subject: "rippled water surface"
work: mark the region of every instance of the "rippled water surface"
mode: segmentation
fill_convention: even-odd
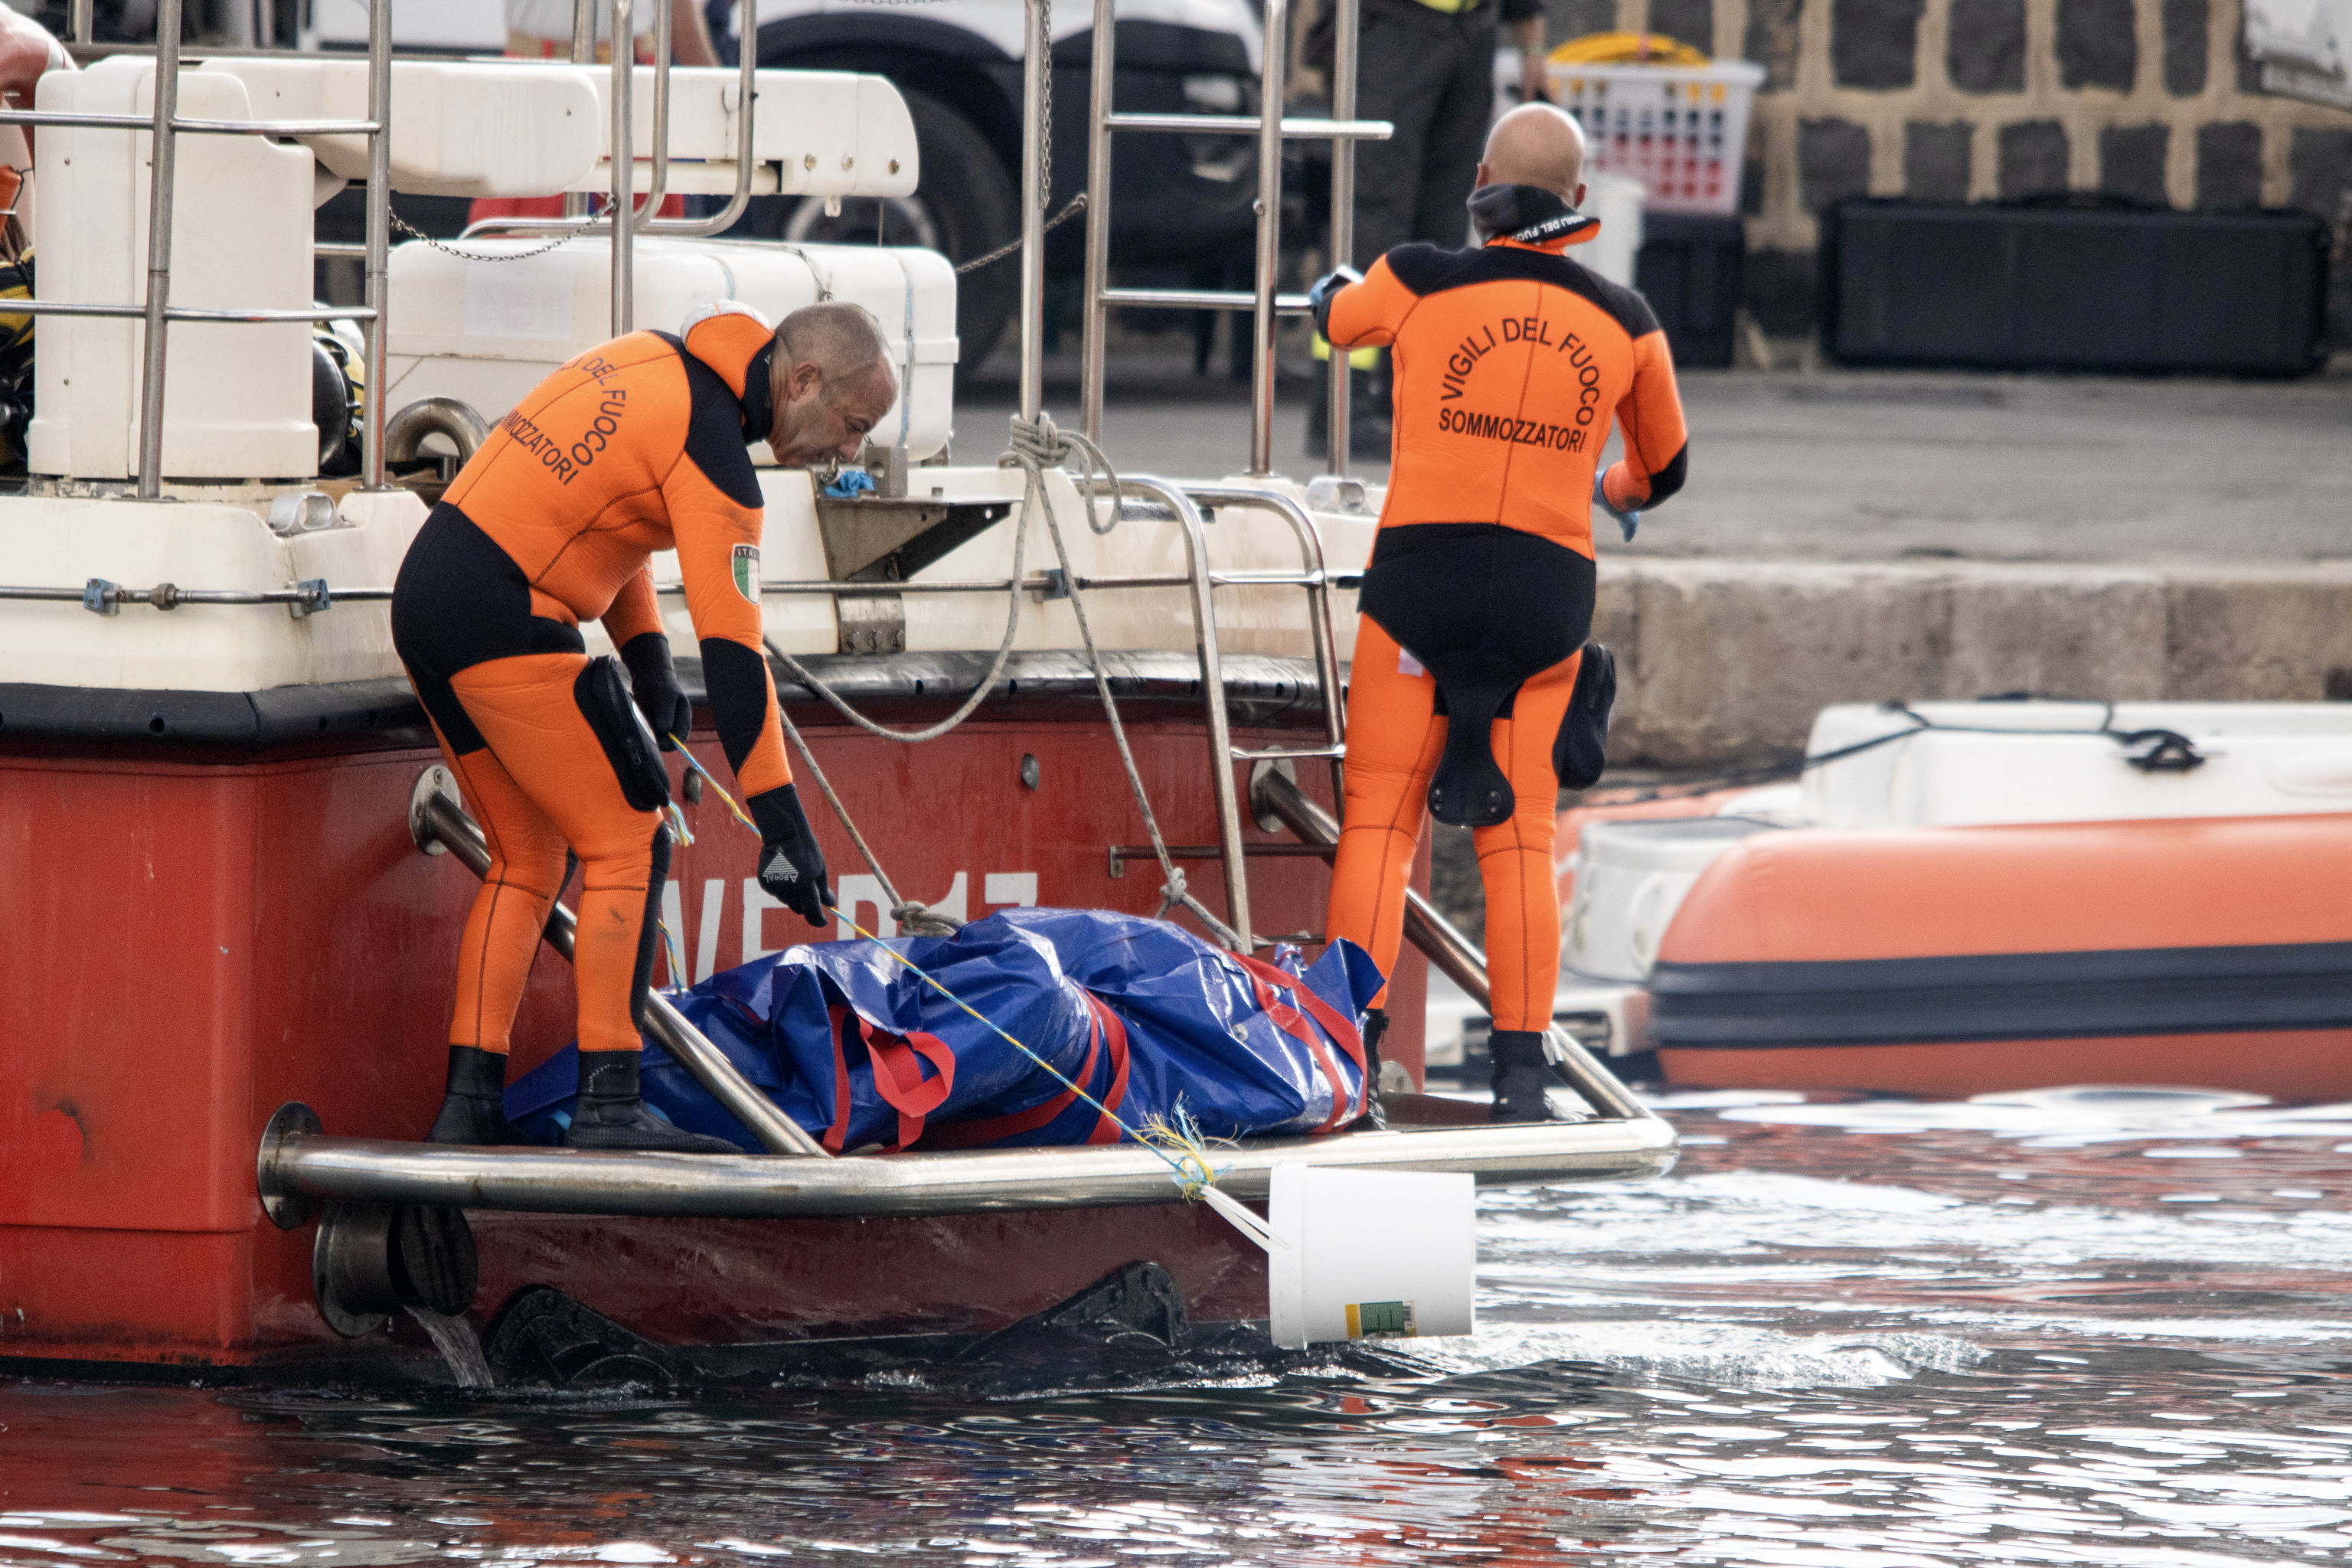
[[[1798,1103],[1795,1097],[1701,1095],[1665,1101],[1688,1140],[1677,1173],[1643,1185],[1494,1194],[1484,1205],[1480,1335],[1413,1344],[1421,1375],[1327,1373],[1133,1393],[987,1400],[913,1387],[785,1388],[697,1399],[424,1398],[0,1384],[0,1563],[545,1562],[1055,1564],[1538,1562],[1846,1565],[2352,1563],[2352,1107],[2279,1110],[2219,1097],[2030,1096],[1997,1104]]]

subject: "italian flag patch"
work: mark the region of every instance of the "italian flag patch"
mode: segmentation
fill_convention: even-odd
[[[739,592],[747,601],[756,605],[760,602],[760,551],[755,545],[738,544],[733,547],[731,562],[733,579]]]

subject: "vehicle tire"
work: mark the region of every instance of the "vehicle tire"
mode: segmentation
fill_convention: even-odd
[[[735,231],[797,244],[906,245],[937,249],[959,264],[993,250],[1018,236],[1018,193],[1014,183],[989,145],[969,121],[940,99],[901,87],[917,136],[920,179],[913,195],[878,200],[847,199],[838,214],[826,215],[822,198],[754,198],[743,226]],[[1011,255],[958,279],[959,382],[970,376],[994,348],[1018,308],[1018,263]]]
[[[916,200],[927,209],[939,234],[937,247],[959,265],[1008,243],[1018,235],[1019,196],[1015,182],[978,130],[947,103],[919,91],[902,89],[917,137],[920,171]],[[1012,256],[958,278],[959,377],[977,370],[1001,340],[1019,304],[1019,267]]]

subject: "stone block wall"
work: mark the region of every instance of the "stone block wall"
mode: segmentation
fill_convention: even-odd
[[[1770,73],[1756,106],[1743,200],[1750,242],[1748,307],[1769,332],[1801,333],[1812,326],[1815,217],[1828,204],[1857,193],[1944,201],[2010,198],[2058,190],[2110,190],[2189,210],[2297,205],[2338,226],[2332,319],[2337,342],[2352,344],[2352,112],[2256,92],[2242,50],[2240,0],[1550,0],[1549,28],[1553,42],[1592,31],[1649,28],[1695,44],[1717,57],[1755,59]]]
[[[2106,565],[1843,565],[1764,561],[1632,559],[1615,561],[1602,575],[1592,635],[1617,654],[1620,687],[1609,750],[1614,762],[1700,770],[1798,755],[1817,710],[1834,702],[1974,698],[2007,692],[2118,700],[2307,701],[2352,697],[2352,620],[2341,613],[2352,585],[2352,569],[2339,563],[2231,569],[2207,565],[2126,570]]]

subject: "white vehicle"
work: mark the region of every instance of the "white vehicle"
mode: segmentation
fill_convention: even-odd
[[[881,5],[851,0],[755,0],[760,66],[881,74],[898,87],[914,121],[924,177],[912,195],[848,204],[833,216],[817,199],[757,200],[737,235],[805,243],[881,243],[936,248],[959,264],[996,250],[1017,237],[1023,33],[1021,0],[940,0],[937,4]],[[1229,284],[1223,272],[1249,251],[1256,184],[1256,152],[1249,136],[1205,135],[1129,137],[1119,144],[1111,248],[1114,265],[1159,265],[1199,273],[1198,285]],[[1247,0],[1127,0],[1120,7],[1115,106],[1122,112],[1248,113],[1257,107],[1261,26]],[[1049,211],[1058,213],[1085,187],[1092,7],[1072,2],[1054,11],[1055,134]],[[396,0],[396,47],[463,53],[504,47],[499,8],[485,0]],[[1015,268],[1007,261],[964,275],[959,295],[958,331],[965,367],[982,363],[1017,306]],[[364,47],[367,7],[362,0],[315,0],[307,44],[333,51]],[[1079,266],[1081,224],[1072,221],[1055,231],[1048,265],[1068,270]]]

